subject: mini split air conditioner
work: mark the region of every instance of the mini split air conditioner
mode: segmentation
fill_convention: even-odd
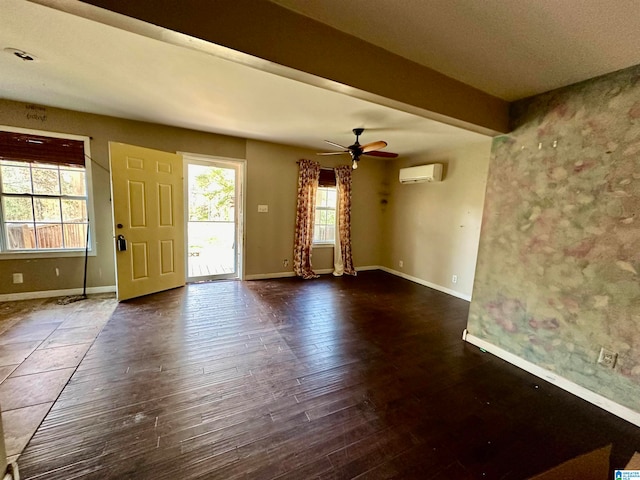
[[[411,183],[434,182],[438,182],[442,180],[442,173],[443,165],[435,163],[437,164],[424,165],[400,169],[399,174],[399,181],[403,184]]]

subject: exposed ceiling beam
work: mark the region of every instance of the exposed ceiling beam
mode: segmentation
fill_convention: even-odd
[[[90,4],[244,53],[257,58],[335,82],[333,86],[327,84],[324,88],[331,88],[365,97],[370,94],[369,100],[390,99],[389,105],[413,113],[486,134],[502,133],[508,131],[508,113],[509,103],[437,72],[325,25],[264,0],[180,0],[137,0],[133,2],[123,2],[119,0],[85,0]],[[49,5],[69,2],[39,1]]]

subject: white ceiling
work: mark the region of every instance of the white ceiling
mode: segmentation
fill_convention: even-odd
[[[481,135],[363,100],[232,61],[218,47],[133,20],[122,19],[105,21],[99,9],[71,0],[37,0],[40,4],[19,0],[1,0],[0,5],[0,97],[14,100],[307,147],[320,151],[333,150],[321,140],[326,139],[348,146],[353,140],[352,127],[366,127],[362,143],[384,139],[389,143],[387,150],[408,155],[484,140]],[[447,0],[350,0],[277,0],[278,3],[505,99],[523,97],[640,62],[640,27],[636,1],[536,0],[471,0],[451,2]],[[10,47],[24,50],[37,57],[35,62],[24,62],[3,49]],[[62,9],[76,11],[78,15],[63,13]]]

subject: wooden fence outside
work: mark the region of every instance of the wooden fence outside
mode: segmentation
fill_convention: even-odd
[[[19,224],[21,225],[7,225],[8,243],[10,249],[35,249],[84,248],[86,243],[86,228],[87,224],[81,223],[76,224],[52,224],[36,225],[37,245],[33,225]],[[63,240],[63,230],[64,232],[64,243]]]

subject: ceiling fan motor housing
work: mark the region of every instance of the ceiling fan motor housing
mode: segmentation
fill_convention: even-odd
[[[358,160],[361,155],[362,155],[362,151],[359,144],[354,144],[349,147],[349,153],[353,160]]]

